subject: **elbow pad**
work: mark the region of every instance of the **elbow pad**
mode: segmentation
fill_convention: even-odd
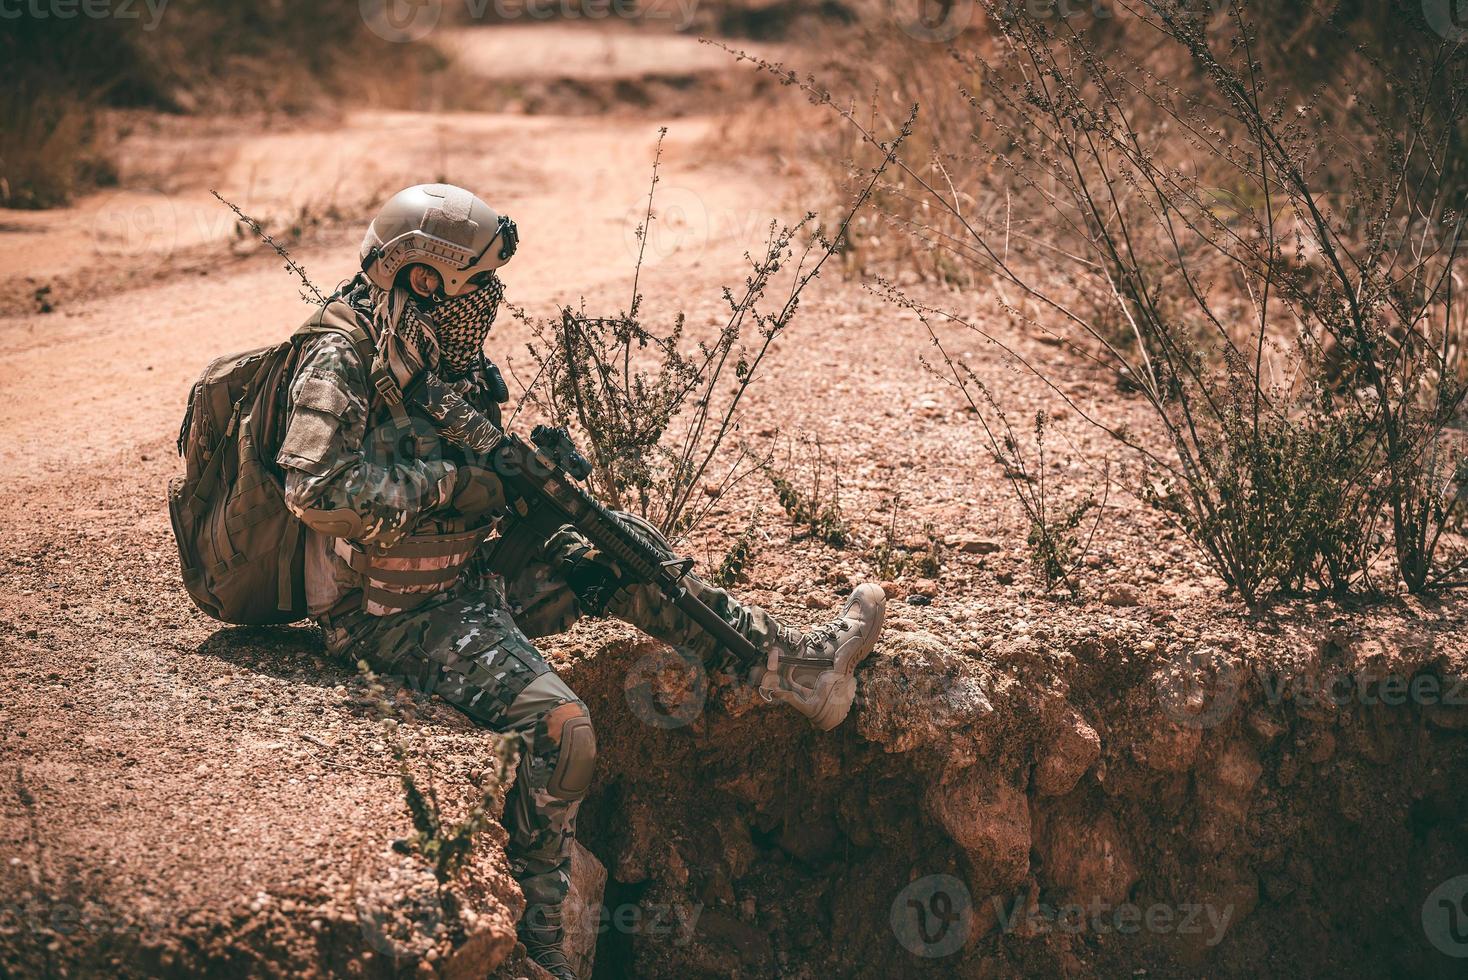
[[[301,521],[312,530],[326,535],[354,540],[360,539],[364,533],[364,526],[360,515],[349,509],[328,510],[312,508],[307,508],[298,512]]]

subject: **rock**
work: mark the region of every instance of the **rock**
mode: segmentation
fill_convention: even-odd
[[[1237,740],[1230,743],[1218,759],[1211,781],[1237,798],[1244,798],[1250,794],[1262,771],[1262,766],[1255,751],[1244,741]]]
[[[1002,550],[1002,545],[998,542],[967,533],[949,534],[944,539],[945,547],[967,554],[978,554],[982,555],[995,553]]]
[[[888,600],[893,600],[901,598],[900,588],[895,582],[889,581],[884,581],[879,584]]]
[[[1202,739],[1201,728],[1177,724],[1164,717],[1154,717],[1152,729],[1134,743],[1132,752],[1144,766],[1157,771],[1177,773],[1185,771],[1191,767]]]
[[[775,953],[768,932],[742,921],[724,910],[703,909],[698,919],[697,941],[690,946],[691,958],[689,972],[696,975],[736,975],[777,976]]]
[[[927,606],[931,604],[932,600],[929,596],[917,593],[907,596],[906,602],[911,605],[918,606]]]
[[[1133,607],[1139,605],[1140,600],[1138,592],[1135,586],[1125,583],[1111,583],[1104,590],[1102,600],[1105,605],[1113,607]]]
[[[732,878],[736,880],[745,876],[756,861],[757,853],[747,823],[733,814],[725,814],[715,818],[714,827],[720,841],[722,861],[727,868]]]
[[[929,632],[892,631],[885,636],[882,650],[871,658],[858,674],[858,708],[854,716],[861,736],[892,754],[929,746],[952,767],[970,766],[989,750],[993,735],[984,724],[995,711],[971,659],[952,650],[946,642]]]
[[[1455,700],[1426,704],[1423,709],[1423,713],[1430,725],[1435,728],[1446,731],[1462,731],[1468,728],[1468,709],[1462,704],[1462,694],[1453,694]],[[1462,685],[1461,682],[1454,680],[1445,686],[1450,690]]]
[[[1275,782],[1282,788],[1289,788],[1299,776],[1299,763],[1297,757],[1287,752],[1282,754],[1275,773]]]
[[[1002,776],[986,768],[971,768],[952,775],[930,789],[925,798],[928,811],[973,863],[975,875],[999,889],[1015,888],[1028,876],[1031,833],[1028,797]]]
[[[630,796],[623,804],[619,817],[620,832],[616,835],[616,849],[611,859],[617,881],[632,884],[646,881],[662,859],[663,849],[669,845],[663,834],[659,832],[659,822],[655,814],[654,805],[638,796]]]
[[[1267,745],[1279,737],[1286,729],[1285,724],[1270,712],[1257,708],[1248,715],[1248,723],[1251,730]]]
[[[1336,747],[1336,738],[1330,731],[1322,731],[1310,744],[1305,757],[1313,764],[1322,764],[1330,759],[1334,755]]]
[[[577,841],[573,841],[570,864],[571,887],[564,908],[565,939],[563,948],[575,972],[582,977],[591,977],[600,925],[602,902],[607,875],[605,867]]]
[[[781,850],[803,862],[818,865],[829,857],[841,836],[832,815],[820,813],[806,813],[787,817],[776,840],[776,844]]]
[[[463,944],[454,949],[439,969],[437,974],[445,980],[467,980],[485,976],[487,972],[500,964],[510,953],[516,941],[513,931],[491,928],[480,928],[471,932]]]
[[[1061,796],[1071,791],[1079,780],[1099,758],[1101,746],[1100,739],[1094,728],[1072,709],[1068,709],[1067,714],[1055,732],[1035,769],[1034,778],[1036,791],[1043,796]]]
[[[826,608],[831,605],[831,601],[819,592],[813,591],[806,595],[804,602],[806,608],[814,610]]]
[[[1139,876],[1134,859],[1111,814],[1103,811],[1096,819],[1090,819],[1076,811],[1062,811],[1048,816],[1036,830],[1035,846],[1042,860],[1040,875],[1042,882],[1063,892],[1066,901],[1088,906],[1097,901],[1114,905],[1125,900]]]
[[[1195,928],[1176,932],[1181,955],[1199,971],[1204,973],[1216,947],[1245,919],[1253,912],[1258,903],[1261,884],[1257,876],[1243,867],[1224,865],[1202,881],[1200,891],[1192,900],[1199,908]]]
[[[937,596],[939,589],[938,583],[935,580],[927,578],[924,578],[914,581],[909,591],[909,599],[913,596],[921,596],[931,599]]]
[[[1217,853],[1223,850],[1243,825],[1253,800],[1254,788],[1262,772],[1262,765],[1252,745],[1244,739],[1236,739],[1228,744],[1215,760],[1211,768],[1199,774],[1198,787],[1199,813],[1199,845],[1207,853]]]

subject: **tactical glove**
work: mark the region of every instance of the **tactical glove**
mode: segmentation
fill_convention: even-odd
[[[505,505],[503,486],[498,476],[491,471],[478,466],[464,465],[457,468],[455,484],[448,506],[464,518],[475,519],[488,516],[503,509]]]

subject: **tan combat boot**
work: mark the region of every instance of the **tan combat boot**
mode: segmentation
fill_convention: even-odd
[[[558,904],[532,904],[527,906],[526,911],[519,925],[519,937],[526,947],[528,957],[557,980],[578,980],[577,974],[572,968],[563,950],[564,932],[562,921],[562,907]]]
[[[816,728],[825,732],[839,725],[849,713],[856,694],[855,670],[874,648],[885,617],[885,594],[878,585],[867,583],[856,588],[841,609],[834,621],[804,634],[783,626],[768,646],[768,663],[754,672],[762,698],[783,701],[807,717]]]

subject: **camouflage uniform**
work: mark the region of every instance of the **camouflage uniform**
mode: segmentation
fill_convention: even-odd
[[[436,693],[488,729],[522,733],[527,743],[504,818],[511,835],[510,853],[531,905],[557,905],[566,894],[569,853],[578,806],[589,787],[596,747],[584,704],[544,661],[531,639],[565,630],[586,611],[610,613],[707,662],[722,654],[716,644],[653,586],[633,585],[617,589],[603,604],[570,584],[599,560],[583,538],[567,527],[552,537],[529,564],[506,579],[495,566],[493,540],[478,552],[456,585],[408,611],[386,616],[370,615],[362,606],[361,576],[332,550],[332,538],[350,525],[355,543],[388,547],[418,529],[451,518],[456,469],[465,462],[433,438],[430,426],[408,441],[370,409],[368,373],[349,340],[328,333],[308,342],[290,388],[286,432],[278,458],[286,473],[287,503],[307,524],[307,588],[310,611],[323,628],[329,649]],[[741,605],[724,592],[689,577],[689,586],[762,650],[780,627],[761,609]],[[470,382],[456,387],[469,403],[498,422],[498,407]]]

